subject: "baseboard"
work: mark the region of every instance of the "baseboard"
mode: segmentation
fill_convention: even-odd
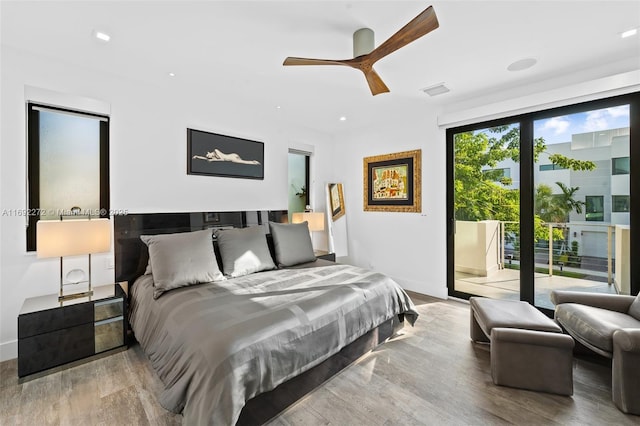
[[[402,288],[418,293],[437,298],[442,299],[448,299],[448,293],[446,285],[438,287],[428,286],[430,287],[425,287],[425,283],[417,281],[404,279],[397,277],[392,277]]]
[[[6,361],[12,359],[17,358],[18,350],[17,340],[13,340],[8,342],[0,343],[0,362]]]

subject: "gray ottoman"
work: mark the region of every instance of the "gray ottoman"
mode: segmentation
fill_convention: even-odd
[[[491,373],[494,384],[565,395],[573,395],[573,382],[572,378],[574,341],[570,336],[563,334],[559,325],[526,302],[501,300],[476,297],[470,297],[471,340],[491,343]]]

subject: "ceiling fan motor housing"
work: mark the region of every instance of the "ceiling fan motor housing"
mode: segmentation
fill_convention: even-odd
[[[372,29],[366,28],[362,28],[354,32],[353,37],[353,54],[354,58],[360,56],[368,54],[374,49],[374,33]]]

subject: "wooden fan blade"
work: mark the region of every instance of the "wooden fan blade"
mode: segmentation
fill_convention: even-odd
[[[385,93],[390,91],[377,73],[372,67],[366,70],[362,70],[364,74],[372,94],[374,96],[381,93]]]
[[[343,65],[352,66],[346,62],[349,60],[342,61],[344,60],[335,60],[315,59],[305,58],[291,57],[287,57],[282,64],[285,66],[308,65]]]
[[[423,36],[439,27],[437,18],[432,6],[429,7],[370,53],[367,56],[371,65],[377,61],[402,47]]]

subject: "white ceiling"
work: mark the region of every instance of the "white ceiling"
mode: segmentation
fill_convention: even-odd
[[[498,95],[552,87],[570,79],[576,82],[640,69],[640,35],[621,40],[620,32],[640,26],[640,1],[318,1],[299,0],[293,1],[1,1],[1,43],[82,67],[100,70],[161,86],[169,85],[213,99],[220,94],[253,99],[246,107],[256,114],[282,106],[278,113],[302,126],[330,133],[337,133],[341,126],[363,125],[390,108],[416,102],[443,105],[460,103],[471,98],[504,96]],[[361,73],[348,67],[282,67],[282,62],[286,56],[333,59],[345,59],[352,56],[352,33],[363,26],[375,30],[377,46],[432,3],[441,27],[376,63],[375,68],[392,92],[372,97]],[[538,59],[536,67],[518,72],[506,71],[510,62],[529,57]],[[431,99],[421,89],[443,81],[452,91]],[[94,29],[108,32],[113,37],[109,43],[101,43],[91,36]],[[341,115],[349,117],[345,124],[337,121]]]

